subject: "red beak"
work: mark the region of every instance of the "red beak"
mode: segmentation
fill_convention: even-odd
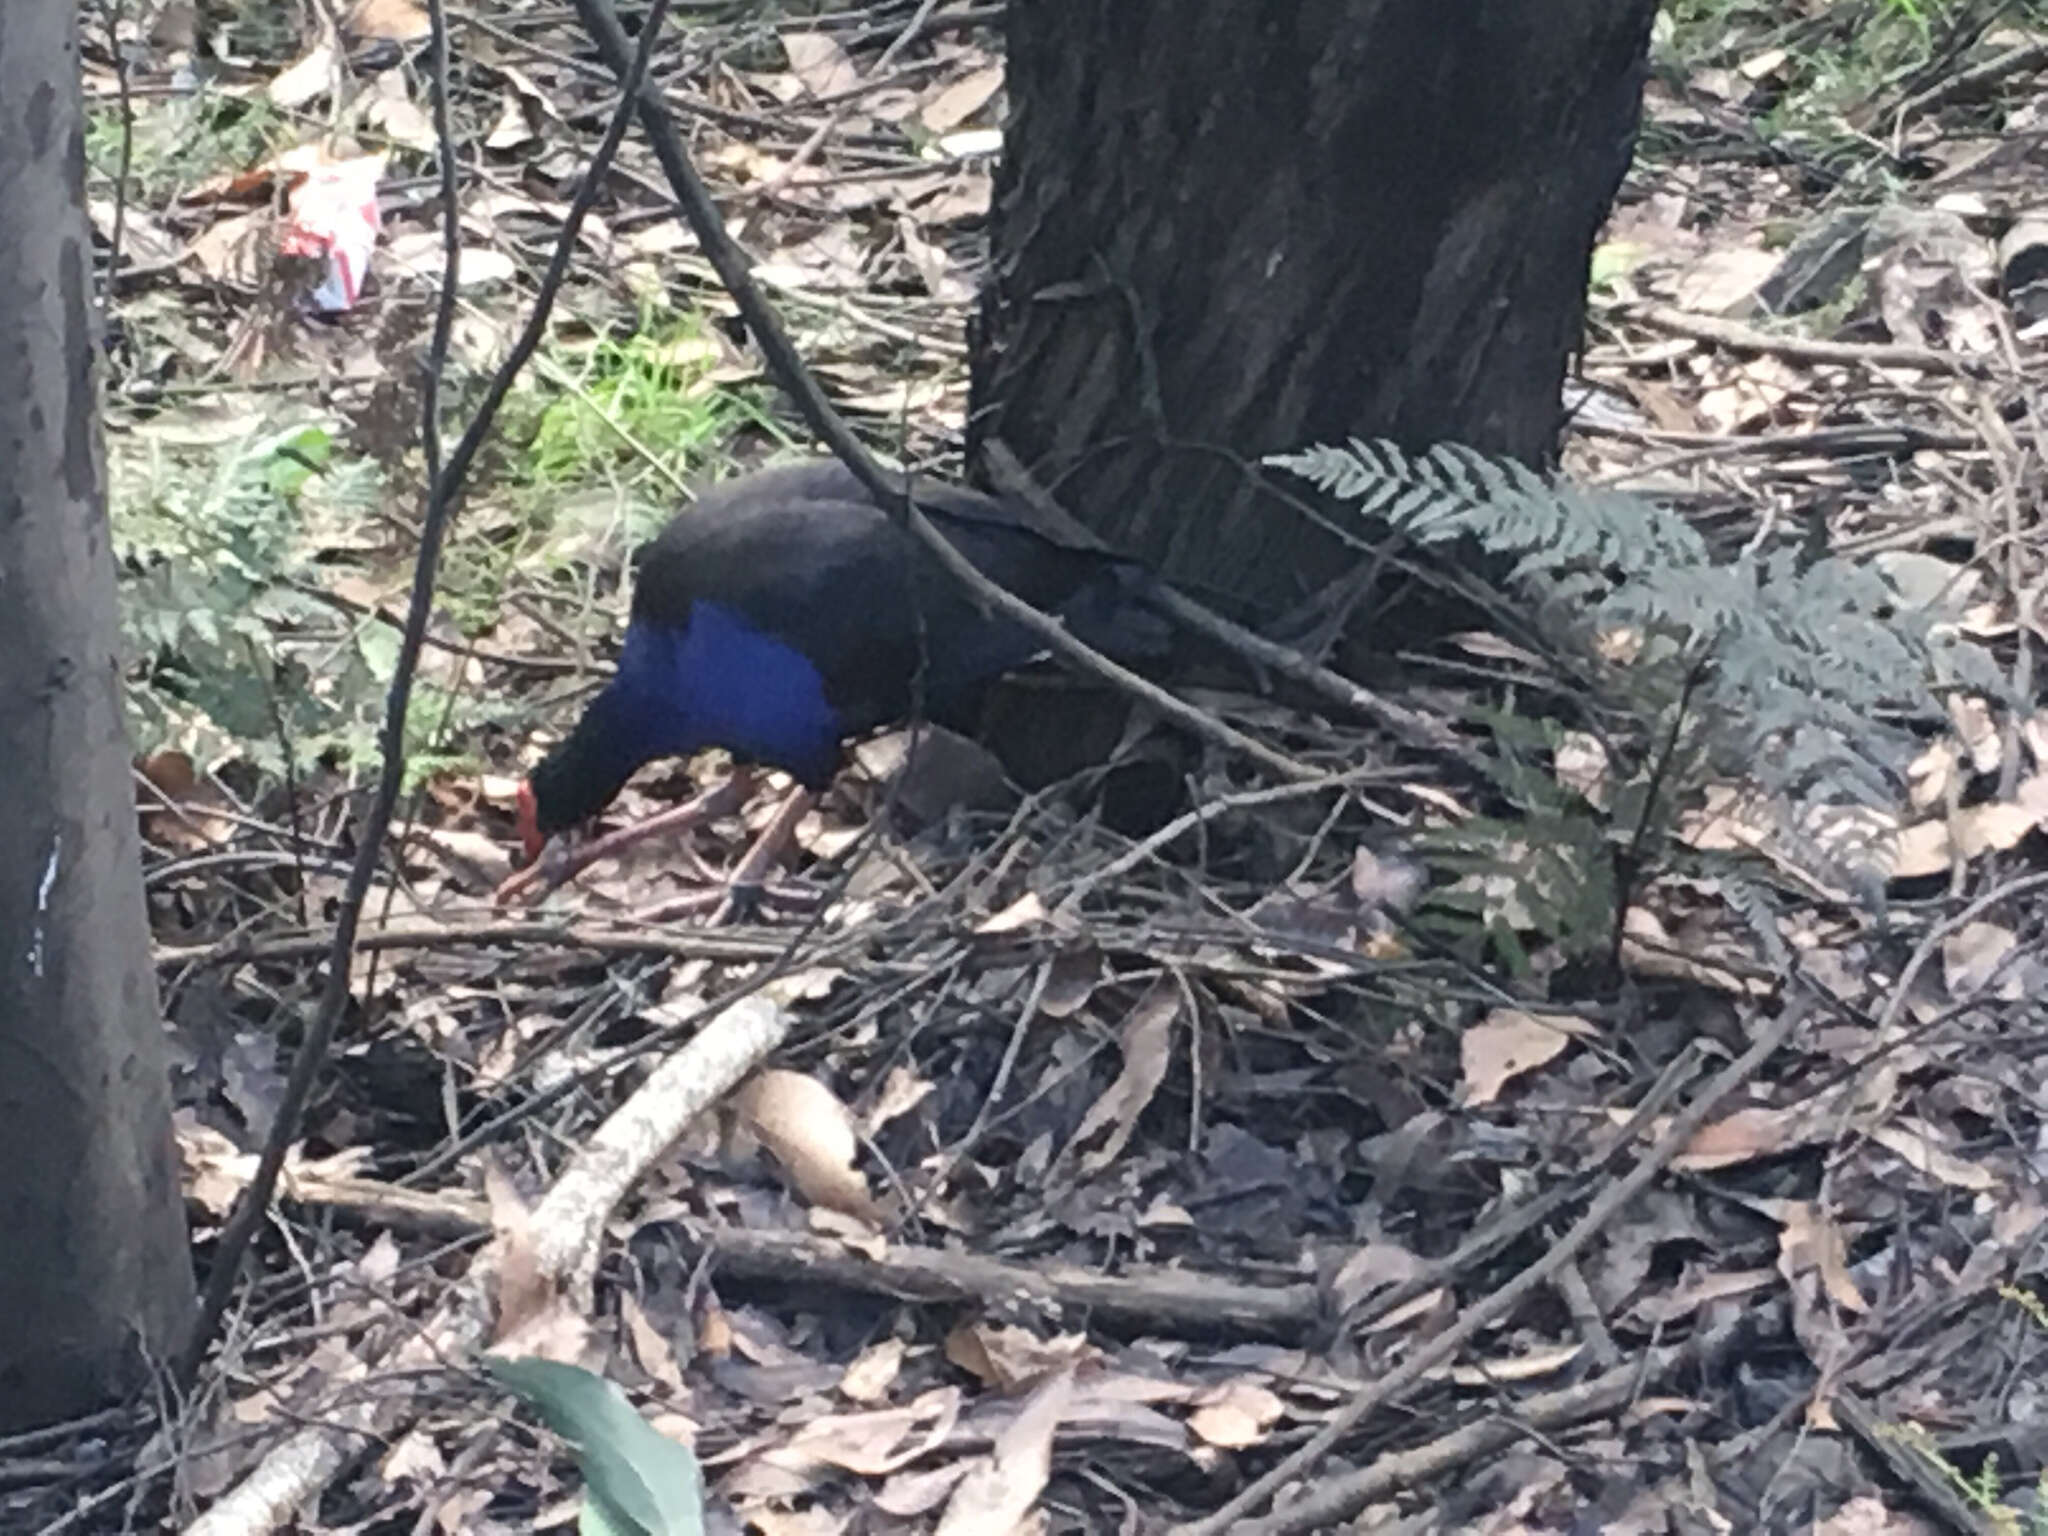
[[[522,845],[525,863],[530,865],[538,858],[546,841],[538,826],[537,807],[530,781],[522,780],[518,787],[516,797],[516,829]]]

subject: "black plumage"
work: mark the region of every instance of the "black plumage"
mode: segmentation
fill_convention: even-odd
[[[522,794],[521,830],[531,855],[548,836],[595,815],[645,761],[713,746],[788,773],[809,790],[822,789],[839,765],[844,740],[921,712],[940,721],[969,703],[981,686],[1039,654],[1043,643],[1026,628],[985,611],[970,591],[876,503],[846,467],[831,459],[768,469],[719,485],[671,521],[640,559],[619,670],[565,739],[534,771]],[[1137,566],[1051,530],[1024,506],[956,487],[920,482],[918,499],[939,531],[989,577],[1109,654],[1132,659],[1164,648],[1165,626],[1138,601],[1148,579]]]

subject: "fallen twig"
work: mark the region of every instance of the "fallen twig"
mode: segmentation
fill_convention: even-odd
[[[1990,360],[1947,351],[1886,343],[1855,343],[1772,334],[1733,321],[1690,313],[1664,305],[1644,305],[1630,311],[1637,319],[1658,329],[1736,350],[1805,362],[1912,368],[1945,374],[1982,375],[1991,371]]]

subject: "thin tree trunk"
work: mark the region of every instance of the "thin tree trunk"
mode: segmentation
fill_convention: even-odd
[[[977,334],[969,458],[999,437],[1097,531],[1181,581],[1268,614],[1292,606],[1358,556],[1266,488],[1260,457],[1361,435],[1418,446],[1449,439],[1536,463],[1555,451],[1563,374],[1580,338],[1590,248],[1631,155],[1653,0],[1303,0],[1031,0],[1006,10],[1011,111],[994,210],[994,267]]]
[[[0,659],[0,755],[6,788],[0,799],[0,1233],[0,1429],[54,1420],[136,1385],[147,1362],[171,1355],[190,1316],[192,1284],[169,1113],[164,1042],[152,969],[121,701],[114,580],[95,401],[92,266],[83,199],[83,123],[75,0],[0,0]]]

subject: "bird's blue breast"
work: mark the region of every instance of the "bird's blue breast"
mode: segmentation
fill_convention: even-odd
[[[718,746],[747,758],[787,770],[805,783],[820,784],[831,777],[839,758],[841,725],[826,697],[819,668],[793,646],[750,625],[734,610],[701,600],[693,604],[682,628],[639,617],[629,625],[611,687],[611,728],[627,738],[641,761]]]

